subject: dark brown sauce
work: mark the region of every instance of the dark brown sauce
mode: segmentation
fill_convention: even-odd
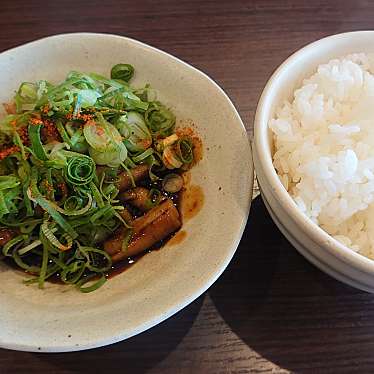
[[[8,265],[8,266],[17,271],[23,274],[31,279],[39,276],[37,274],[30,272],[19,267],[11,257],[7,257],[2,260]],[[60,279],[60,275],[61,274],[57,273],[46,279],[46,282],[60,284],[64,284],[64,282]],[[29,255],[29,259],[33,260],[34,259],[30,256]],[[39,265],[37,264],[35,263],[35,265]],[[36,258],[37,257],[33,258],[36,259]]]
[[[181,199],[180,211],[182,215],[183,220],[186,221],[192,218],[198,214],[202,207],[204,202],[204,195],[203,191],[201,187],[197,185],[190,185],[185,188],[182,194]]]
[[[55,284],[66,284],[61,280],[60,275],[61,274],[57,273],[53,275],[46,280],[47,282]]]
[[[4,257],[2,260],[3,262],[7,264],[7,266],[11,267],[12,269],[17,270],[23,273],[28,274],[29,274],[18,266],[11,257]]]
[[[177,235],[183,231],[178,231],[170,235],[164,239],[155,244],[147,250],[133,257],[127,258],[113,265],[106,275],[107,278],[109,279],[119,274],[120,274],[129,269],[137,263],[139,262],[139,260],[147,254],[153,251],[157,251],[163,248],[165,245],[170,243]],[[185,238],[186,234],[183,230],[184,234]],[[169,244],[173,246],[173,243]]]
[[[19,267],[11,257],[4,257],[2,260],[2,261],[14,270],[19,272],[23,274],[28,276],[33,277],[37,276],[37,274],[32,273],[23,269]],[[1,252],[1,248],[0,250]]]
[[[106,275],[107,278],[109,279],[115,276],[120,274],[129,269],[136,263],[144,256],[151,251],[145,251],[132,258],[128,258],[113,265]]]
[[[186,237],[187,236],[187,232],[185,230],[181,230],[177,232],[176,232],[174,236],[170,238],[170,239],[166,244],[170,246],[176,245],[181,243]]]
[[[0,228],[0,246],[3,246],[9,241],[17,235],[17,231],[11,229],[5,228]]]

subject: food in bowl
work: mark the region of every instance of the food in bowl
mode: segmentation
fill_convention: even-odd
[[[304,80],[301,87],[294,91],[292,101],[287,101],[276,109],[274,117],[269,122],[269,126],[272,131],[274,141],[273,164],[283,185],[292,197],[300,210],[334,238],[353,250],[369,258],[374,259],[374,107],[374,56],[362,53],[357,53],[333,60],[318,66],[317,71],[310,77]]]
[[[4,105],[7,113],[0,123],[0,241],[3,259],[33,275],[26,283],[37,283],[41,289],[47,279],[57,279],[67,284],[74,284],[82,292],[93,292],[105,283],[113,265],[146,251],[167,238],[181,228],[182,221],[177,202],[185,182],[183,176],[201,157],[201,143],[192,128],[175,128],[175,114],[156,99],[156,92],[147,85],[139,90],[130,86],[129,82],[135,71],[130,64],[116,64],[111,70],[110,79],[94,73],[70,72],[64,81],[56,85],[44,80],[33,83],[22,82],[12,102]]]

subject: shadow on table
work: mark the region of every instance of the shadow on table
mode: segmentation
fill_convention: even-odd
[[[22,362],[22,368],[26,367],[25,362],[29,361],[32,366],[40,368],[40,372],[61,373],[86,373],[90,372],[99,374],[132,372],[133,373],[144,373],[155,366],[165,358],[173,351],[189,330],[193,323],[203,303],[204,295],[177,314],[159,325],[141,334],[122,342],[101,348],[92,350],[68,353],[48,354],[43,354],[9,351],[9,355],[13,355],[12,359],[13,363]]]
[[[321,272],[301,257],[276,228],[266,210],[260,197],[253,201],[248,224],[237,252],[229,267],[211,289],[209,293],[218,311],[236,335],[261,356],[283,368],[299,373],[308,372],[320,372],[332,368],[340,368],[338,373],[351,371],[360,368],[360,372],[374,368],[374,296],[341,284]]]

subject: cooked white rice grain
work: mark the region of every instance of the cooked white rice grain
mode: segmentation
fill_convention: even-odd
[[[293,198],[299,209],[336,239],[353,250],[374,260],[374,56],[360,53],[333,60],[318,67],[316,73],[304,81],[302,86],[295,91],[291,102],[287,101],[276,110],[276,115],[268,122],[274,136],[274,150],[273,163],[284,186]]]

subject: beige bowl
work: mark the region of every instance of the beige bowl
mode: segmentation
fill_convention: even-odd
[[[83,294],[68,286],[48,283],[44,290],[22,284],[24,275],[0,263],[0,347],[20,350],[50,352],[81,350],[117,342],[144,331],[171,316],[202,294],[218,277],[228,264],[236,249],[246,223],[252,194],[253,170],[251,152],[245,129],[235,108],[225,93],[208,77],[196,69],[172,56],[139,42],[126,38],[112,35],[81,33],[54,36],[24,45],[0,54],[0,102],[8,101],[21,82],[45,79],[55,82],[63,78],[70,70],[91,71],[108,74],[112,65],[121,62],[133,63],[137,72],[134,84],[138,86],[148,83],[158,90],[160,99],[171,107],[179,119],[190,119],[195,123],[204,143],[204,159],[192,172],[192,183],[202,186],[205,197],[204,205],[197,216],[185,223],[186,237],[180,244],[169,246],[144,256],[138,264],[107,282],[102,288],[90,294]]]

